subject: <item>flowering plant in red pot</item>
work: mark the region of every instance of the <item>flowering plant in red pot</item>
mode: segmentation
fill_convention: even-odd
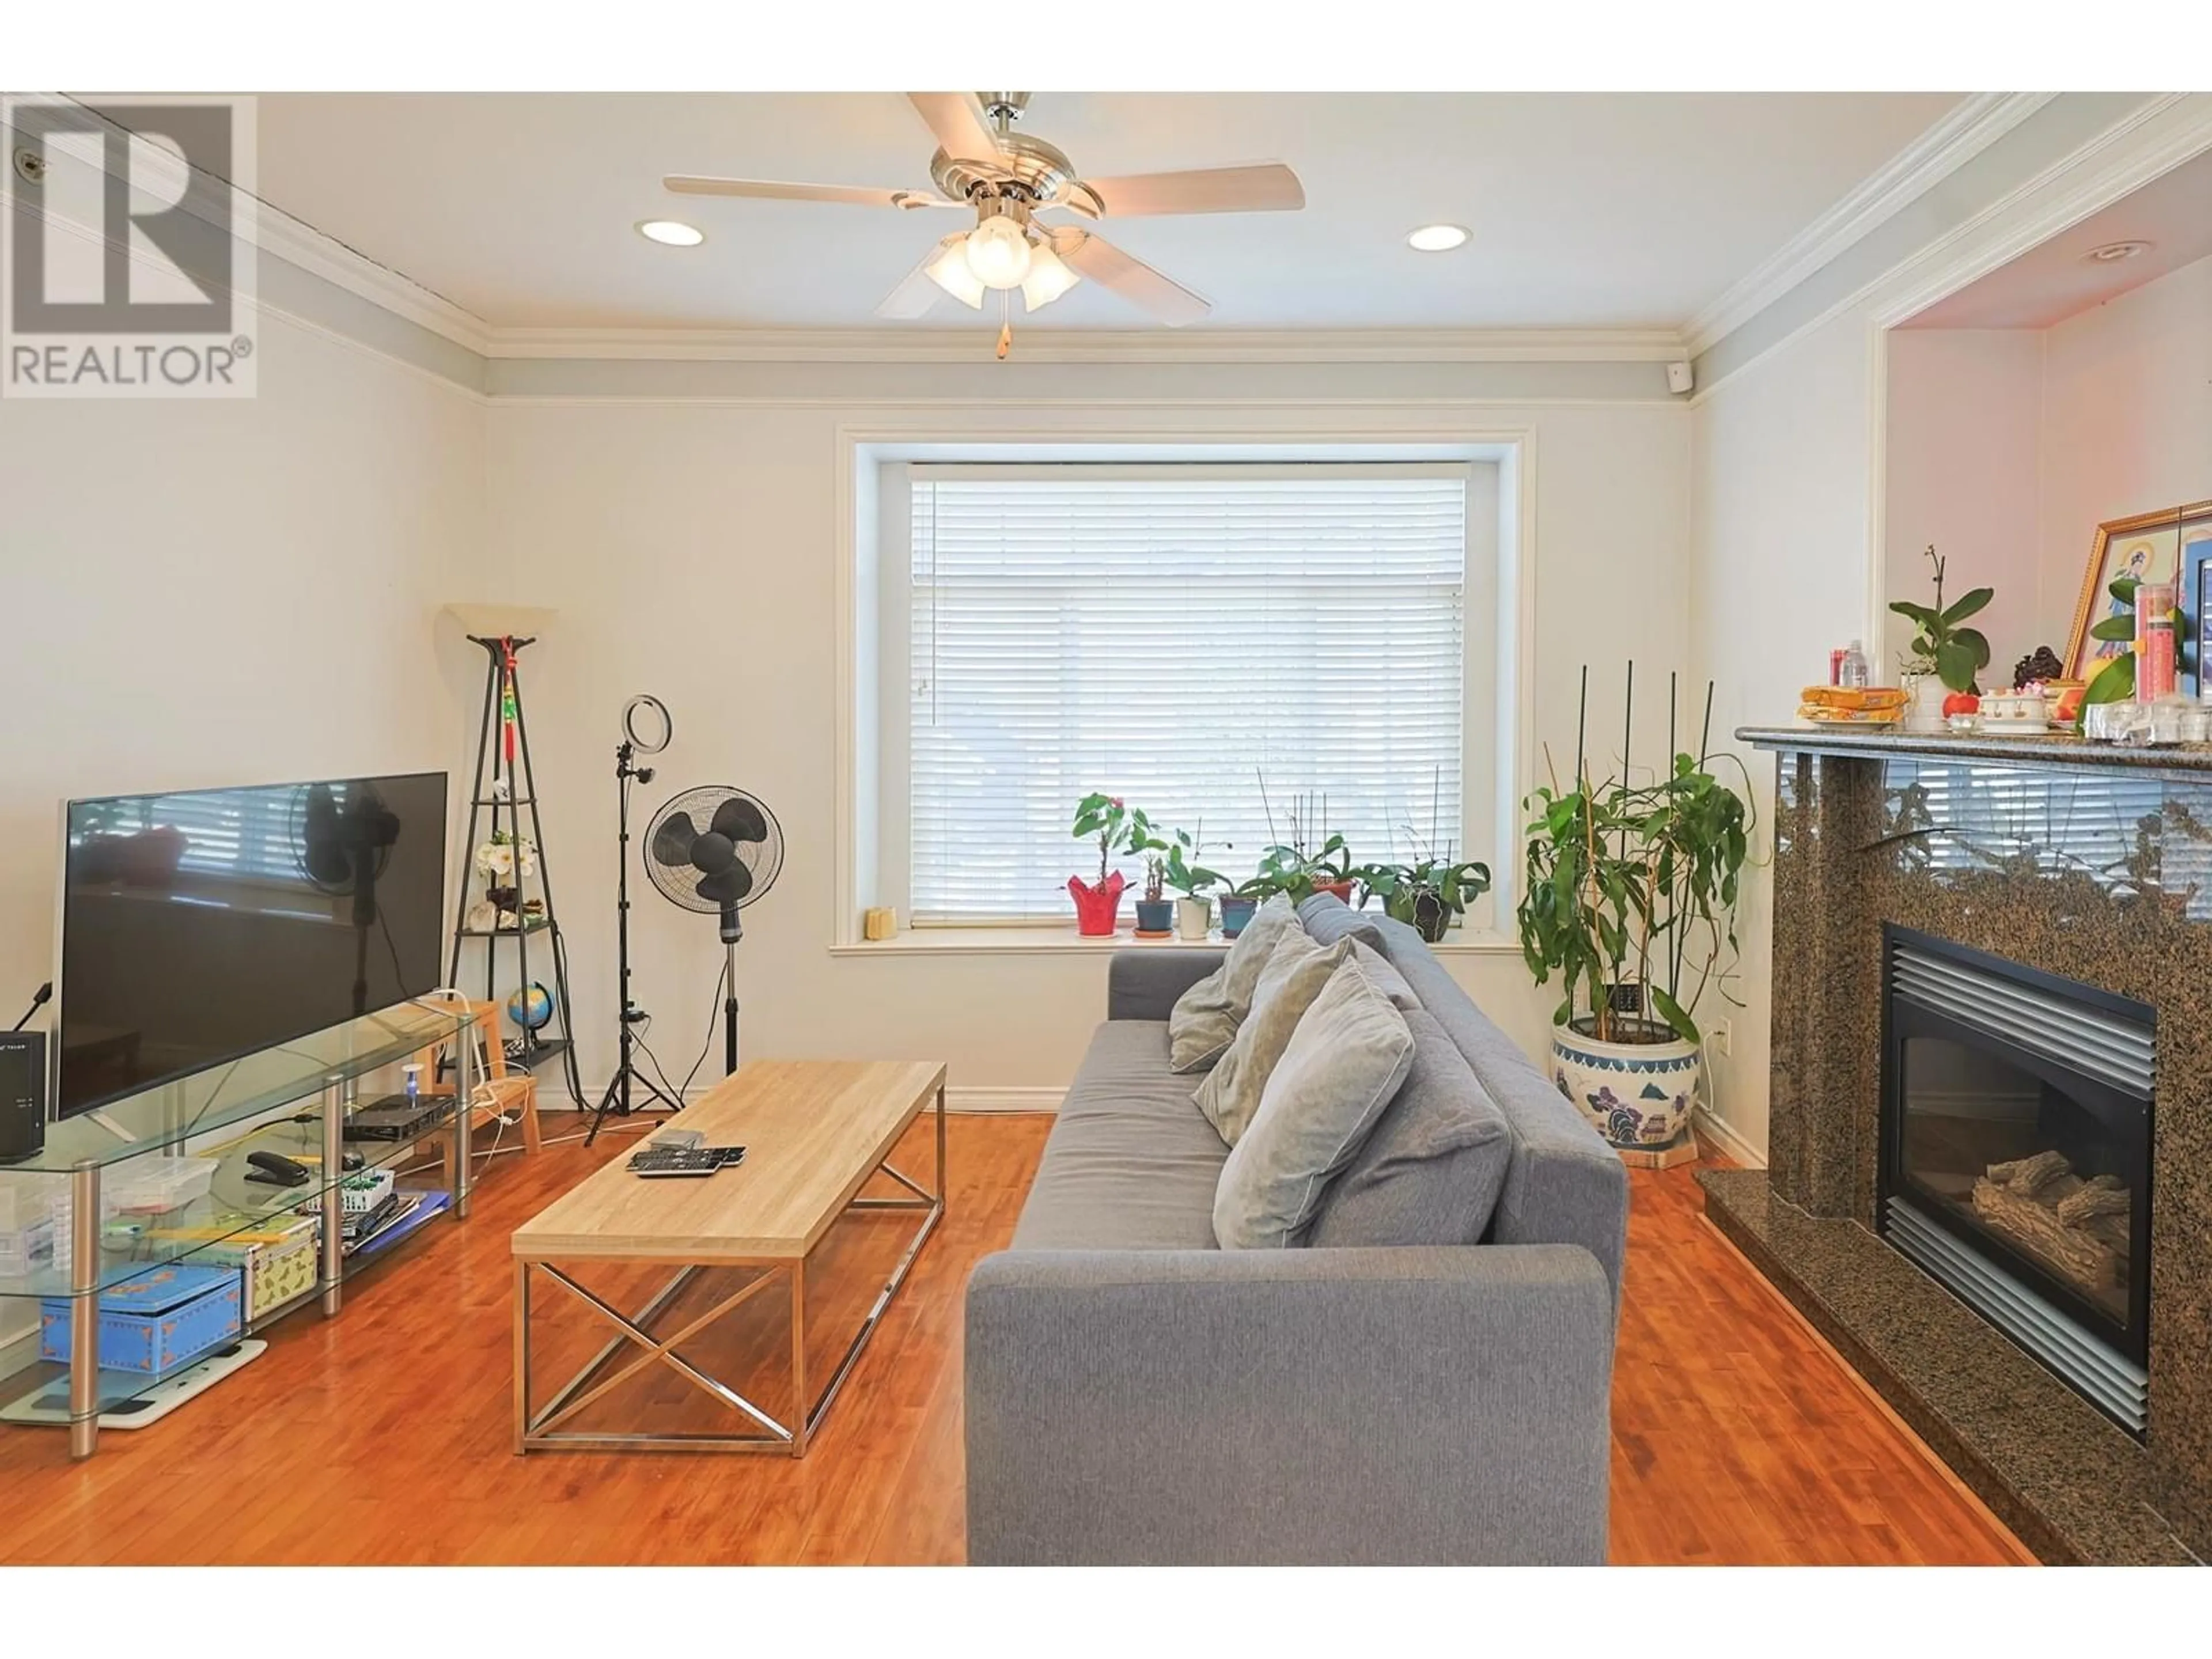
[[[1079,933],[1087,936],[1109,936],[1116,931],[1120,898],[1126,884],[1121,872],[1110,867],[1114,857],[1153,839],[1149,819],[1140,810],[1127,809],[1123,799],[1095,793],[1086,795],[1077,805],[1072,835],[1078,839],[1097,838],[1100,860],[1098,880],[1095,887],[1078,877],[1070,877],[1067,885],[1076,907]]]

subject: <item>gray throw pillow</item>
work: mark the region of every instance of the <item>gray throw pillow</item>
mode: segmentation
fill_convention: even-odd
[[[1316,1248],[1475,1244],[1486,1235],[1510,1167],[1514,1146],[1510,1124],[1442,1025],[1418,1007],[1405,1016],[1414,1044],[1412,1063],[1402,1085],[1349,1164],[1328,1183],[1310,1229],[1297,1242]]]
[[[1224,1249],[1286,1248],[1312,1220],[1330,1177],[1351,1162],[1400,1087],[1410,1066],[1414,1045],[1404,1016],[1376,990],[1355,960],[1340,965],[1301,1019],[1265,1088],[1254,1121],[1230,1152],[1217,1187],[1212,1218],[1217,1241]]]
[[[1258,1109],[1264,1088],[1304,1012],[1352,951],[1348,939],[1324,950],[1300,928],[1285,930],[1259,979],[1249,1011],[1231,1045],[1194,1092],[1194,1099],[1225,1143],[1234,1146]]]
[[[1422,1009],[1422,1005],[1408,982],[1388,958],[1363,939],[1355,939],[1355,955],[1373,984],[1403,1013]]]
[[[1221,966],[1191,987],[1177,1000],[1170,1014],[1170,1066],[1173,1073],[1186,1073],[1212,1066],[1227,1049],[1249,1011],[1258,978],[1285,930],[1299,926],[1287,896],[1277,895],[1260,908],[1231,945]]]

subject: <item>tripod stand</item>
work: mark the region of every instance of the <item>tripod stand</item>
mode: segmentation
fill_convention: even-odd
[[[618,881],[617,928],[619,1018],[618,1063],[595,1112],[585,1144],[592,1145],[610,1113],[626,1117],[633,1111],[633,1083],[672,1112],[682,1110],[682,1102],[673,1099],[635,1063],[635,1026],[648,1017],[633,1004],[630,994],[629,868],[629,808],[632,783],[652,781],[653,768],[635,766],[635,745],[627,734],[616,750],[616,775],[618,788]]]

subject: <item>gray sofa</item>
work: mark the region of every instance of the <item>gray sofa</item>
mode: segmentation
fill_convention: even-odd
[[[1356,927],[1393,963],[1466,1062],[1432,1068],[1486,1091],[1509,1120],[1512,1146],[1504,1189],[1481,1242],[1226,1252],[1216,1247],[1211,1212],[1226,1147],[1190,1098],[1196,1078],[1170,1072],[1165,1019],[1177,996],[1220,961],[1221,951],[1160,948],[1118,952],[1110,964],[1108,1014],[1062,1106],[1009,1249],[979,1263],[966,1293],[965,1364],[968,1553],[975,1564],[1185,1563],[1602,1563],[1606,1554],[1610,1378],[1626,1234],[1626,1178],[1617,1158],[1455,982],[1413,929],[1318,896],[1299,917],[1324,945]]]

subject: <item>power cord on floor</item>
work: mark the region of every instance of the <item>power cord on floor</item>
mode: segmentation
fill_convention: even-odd
[[[637,1046],[651,1061],[655,1076],[664,1091],[680,1106],[685,1103],[689,1088],[704,1063],[714,1041],[715,1018],[721,1006],[724,988],[726,982],[728,966],[726,958],[718,975],[710,1007],[706,1032],[698,1056],[687,1073],[683,1088],[679,1090],[672,1085],[660,1061],[647,1042],[641,1030],[635,1038]]]

